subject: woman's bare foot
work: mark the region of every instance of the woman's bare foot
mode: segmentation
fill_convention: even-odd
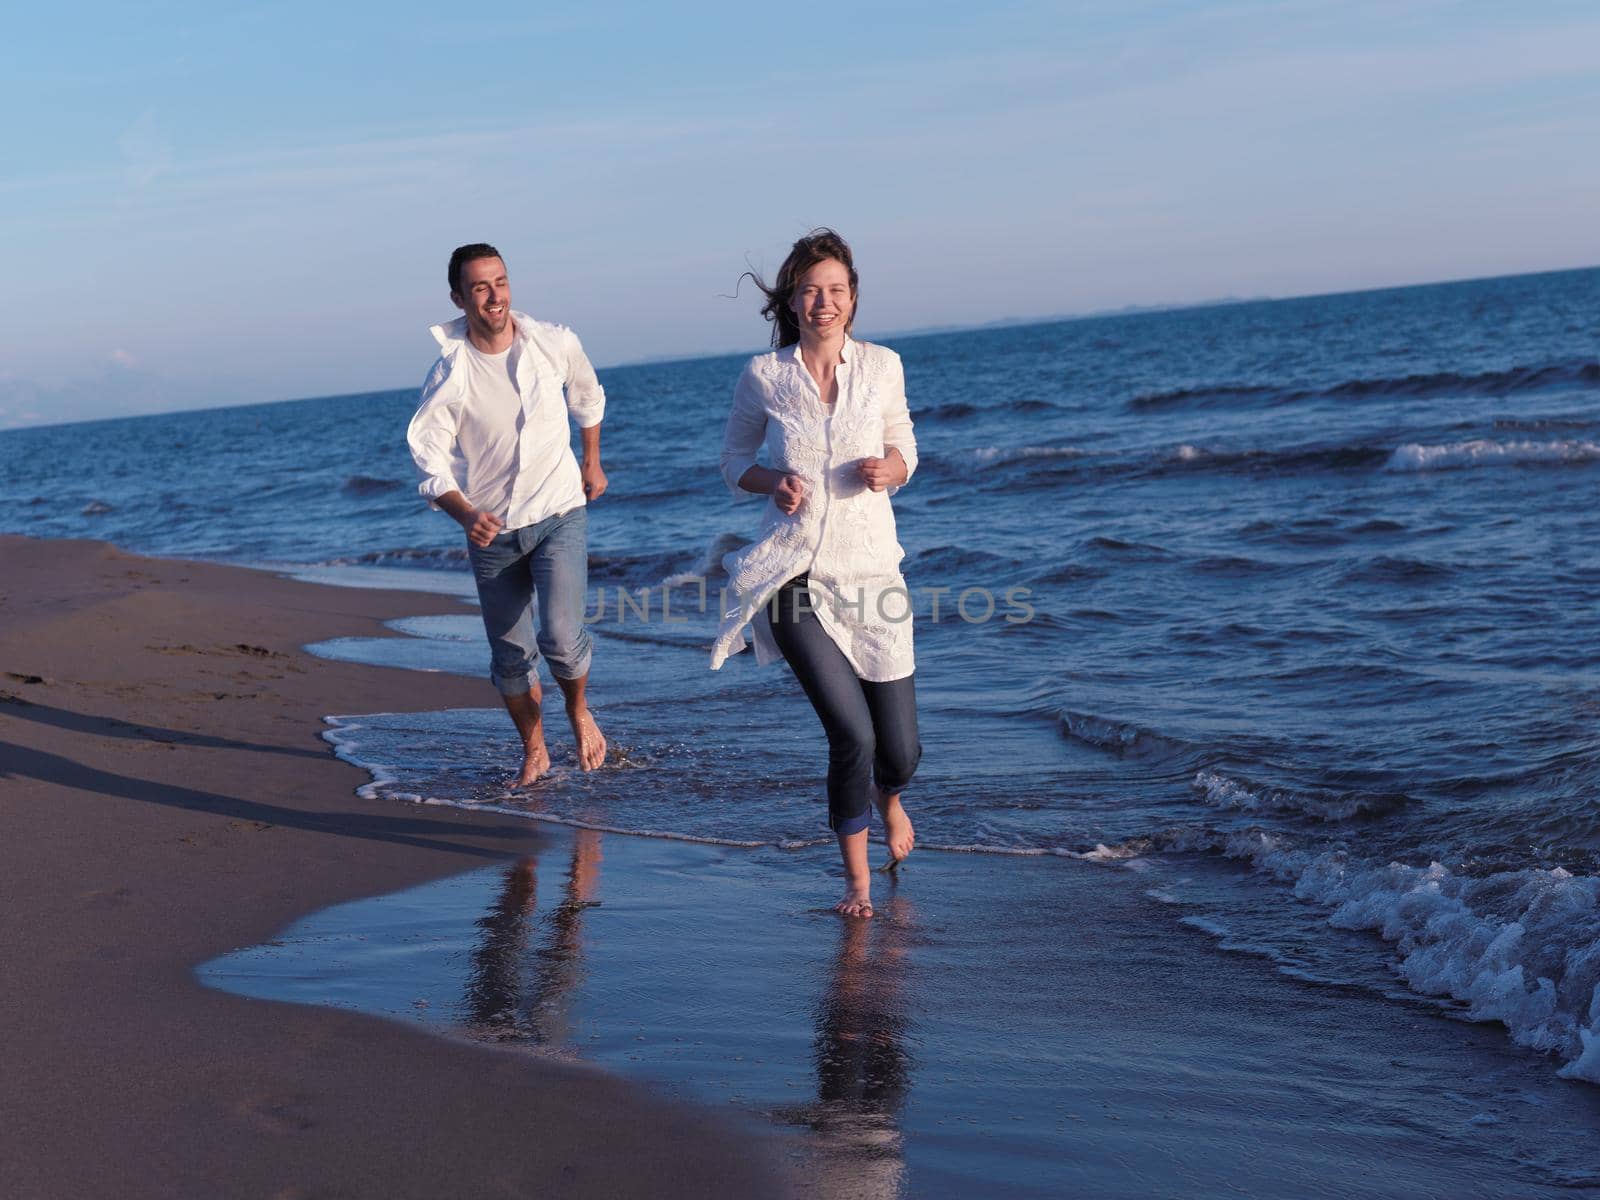
[[[843,915],[868,919],[874,916],[870,895],[870,887],[864,886],[859,889],[852,887],[847,889],[844,895],[834,906],[834,911]]]
[[[863,829],[855,833],[837,835],[846,883],[845,895],[834,905],[834,911],[850,917],[871,918],[873,913],[870,895],[871,877],[868,861],[868,831]]]
[[[607,742],[587,707],[568,706],[568,714],[577,744],[577,753],[580,766],[584,771],[594,770],[604,764]]]
[[[897,863],[907,857],[914,850],[915,838],[913,825],[901,804],[898,793],[886,794],[874,785],[875,804],[885,827],[885,839],[892,862]]]

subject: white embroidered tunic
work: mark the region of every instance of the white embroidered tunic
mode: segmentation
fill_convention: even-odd
[[[910,596],[898,567],[902,557],[889,496],[896,488],[874,493],[858,476],[859,462],[897,447],[906,464],[908,479],[918,463],[900,356],[887,348],[846,338],[837,372],[838,394],[830,414],[801,358],[798,345],[752,358],[739,379],[725,433],[720,470],[736,497],[748,496],[738,485],[764,443],[770,468],[799,475],[807,482],[807,495],[796,513],[786,516],[770,498],[766,504],[759,539],[723,558],[728,577],[728,600],[712,652],[712,670],[744,647],[744,629],[753,626],[757,662],[763,664],[781,659],[764,608],[784,582],[808,572],[818,619],[862,680],[885,682],[913,674],[914,662]]]

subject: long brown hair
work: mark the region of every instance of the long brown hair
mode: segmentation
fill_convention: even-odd
[[[815,265],[831,259],[839,261],[847,270],[852,297],[852,313],[846,324],[846,333],[852,329],[858,295],[858,277],[849,246],[832,228],[816,228],[795,242],[778,271],[773,284],[769,287],[753,269],[746,274],[767,299],[760,314],[772,323],[771,341],[774,348],[779,349],[794,345],[800,340],[798,321],[790,306],[797,284]]]

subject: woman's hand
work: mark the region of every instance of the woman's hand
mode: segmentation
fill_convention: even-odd
[[[760,465],[753,465],[744,472],[739,481],[740,488],[753,493],[770,495],[781,513],[791,515],[798,511],[809,492],[809,486],[800,475]]]
[[[807,494],[807,485],[800,476],[792,473],[785,473],[775,482],[771,494],[778,509],[786,515],[792,515],[799,510]]]
[[[861,460],[857,468],[859,477],[870,490],[880,492],[890,487],[897,487],[906,482],[908,475],[906,464],[898,449],[890,446],[885,456],[880,458],[868,457]]]

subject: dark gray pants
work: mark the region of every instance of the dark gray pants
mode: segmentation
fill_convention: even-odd
[[[846,657],[821,625],[809,601],[805,574],[785,583],[767,608],[774,639],[811,702],[825,730],[829,744],[828,795],[830,828],[842,835],[857,833],[870,823],[872,781],[888,794],[898,792],[910,782],[921,757],[916,715],[914,675],[888,682],[860,680]]]

